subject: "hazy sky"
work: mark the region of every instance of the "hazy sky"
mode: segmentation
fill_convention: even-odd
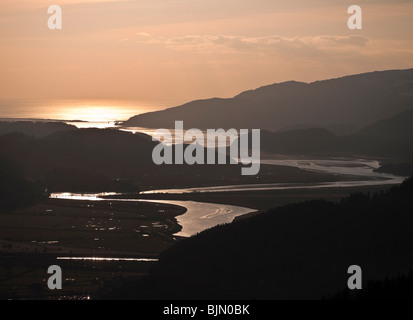
[[[245,90],[272,83],[290,80],[312,81],[367,71],[413,67],[413,1],[389,0],[338,1],[324,0],[171,0],[121,1],[77,0],[0,0],[0,98],[41,99],[108,99],[184,101],[217,96],[229,97]],[[357,3],[363,10],[363,31],[350,31],[347,26],[347,7]],[[47,26],[47,7],[57,3],[63,8],[63,30],[49,30]]]

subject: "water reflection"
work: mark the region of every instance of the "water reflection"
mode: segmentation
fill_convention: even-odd
[[[191,201],[152,200],[140,199],[128,199],[104,198],[104,196],[123,195],[116,193],[79,194],[73,193],[54,193],[50,195],[50,199],[78,200],[89,201],[100,201],[123,202],[143,202],[156,203],[179,206],[186,208],[186,213],[177,217],[176,218],[183,230],[173,235],[184,237],[189,237],[210,228],[220,224],[231,223],[235,217],[257,211],[253,209],[235,206],[210,203],[206,203]]]
[[[380,162],[375,160],[353,159],[339,158],[341,159],[302,160],[289,159],[283,160],[261,160],[261,164],[295,167],[304,170],[337,175],[350,176],[358,179],[347,181],[322,182],[318,183],[279,183],[257,184],[235,185],[207,187],[154,190],[144,191],[140,194],[174,194],[197,193],[220,192],[264,191],[269,190],[280,190],[303,189],[340,187],[354,187],[382,185],[392,185],[402,183],[406,177],[401,177],[390,174],[375,172],[374,170],[380,168]]]
[[[176,217],[178,223],[182,226],[182,230],[174,235],[176,236],[185,237],[189,237],[218,225],[230,223],[237,217],[254,212],[257,210],[243,207],[219,204],[198,202],[194,201],[183,201],[161,200],[141,200],[147,202],[160,203],[174,205],[183,207],[187,209],[186,213]]]
[[[57,257],[57,260],[65,260],[84,261],[117,261],[136,262],[157,262],[160,260],[158,259],[136,258],[114,258],[94,257]]]
[[[405,178],[387,174],[374,172],[374,169],[380,168],[380,163],[374,160],[352,159],[342,159],[302,160],[294,160],[290,159],[286,160],[263,160],[263,163],[274,165],[291,166],[310,171],[314,171],[332,174],[351,176],[358,179],[347,181],[342,181],[315,183],[284,183],[254,184],[192,188],[156,190],[142,192],[142,194],[160,194],[164,193],[175,194],[180,194],[198,192],[223,192],[246,191],[277,190],[300,189],[326,188],[337,187],[354,187],[367,186],[401,184]],[[236,206],[190,201],[155,200],[133,199],[124,199],[102,198],[122,194],[112,193],[84,194],[61,193],[51,194],[50,198],[77,200],[102,201],[146,202],[166,204],[180,206],[187,209],[186,213],[175,218],[182,227],[181,232],[174,234],[177,236],[188,237],[215,226],[232,222],[235,217],[254,212],[254,209],[240,207]]]
[[[186,134],[193,138],[190,140],[186,140],[183,142],[189,144],[196,140],[201,146],[215,145],[215,136],[208,136],[207,131],[199,131],[198,129],[178,130],[172,129],[168,129],[171,134],[171,137],[165,137],[154,129],[138,127],[122,127],[124,128],[119,128],[120,130],[135,133],[141,133],[149,135],[153,138],[159,141],[162,139],[162,143],[168,146],[174,145],[175,141],[175,137],[178,135],[184,137]],[[225,138],[230,137],[230,139],[225,140],[228,147],[230,142],[238,138],[238,135],[231,132],[227,137],[227,132],[223,132],[217,131],[215,135],[219,138]]]

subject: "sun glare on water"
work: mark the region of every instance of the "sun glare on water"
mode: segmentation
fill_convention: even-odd
[[[126,120],[134,115],[153,110],[150,106],[139,106],[139,104],[125,103],[101,102],[77,102],[79,103],[74,103],[58,105],[54,107],[52,118],[63,120],[77,120],[91,122],[110,122]]]
[[[108,106],[90,106],[86,105],[84,106],[78,106],[70,108],[66,110],[62,110],[62,116],[58,117],[61,118],[71,120],[79,120],[93,122],[107,122],[119,120],[123,120],[127,117],[132,115],[129,113],[125,114],[125,110],[120,110],[116,108]]]
[[[67,119],[74,122],[68,122],[75,125],[80,128],[96,127],[100,128],[111,127],[115,126],[116,121],[120,121],[125,120],[134,115],[137,112],[133,110],[125,110],[124,108],[108,106],[95,106],[86,105],[82,106],[78,106],[65,109],[61,110],[61,115],[57,117],[60,119]]]
[[[31,119],[44,119],[65,121],[68,123],[73,124],[80,128],[96,127],[101,128],[110,127],[114,127],[117,121],[124,121],[136,115],[161,109],[161,104],[148,102],[132,101],[99,101],[89,100],[85,101],[77,100],[60,100],[56,101],[51,101],[32,103],[24,106],[19,113],[11,114],[10,118]]]

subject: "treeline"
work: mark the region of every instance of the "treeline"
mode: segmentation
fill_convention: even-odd
[[[270,210],[257,216],[241,220],[228,225],[219,226],[180,242],[161,255],[159,263],[155,265],[149,277],[143,281],[132,283],[113,294],[111,298],[168,299],[317,299],[333,294],[346,287],[349,276],[347,272],[349,266],[358,265],[362,268],[364,281],[407,272],[413,268],[413,232],[413,179],[409,179],[400,186],[394,187],[387,192],[372,194],[354,194],[337,203],[322,201],[309,201]]]
[[[365,287],[361,290],[351,291],[347,289],[330,297],[326,297],[326,299],[333,300],[413,300],[413,270],[406,274],[401,274],[394,277],[386,277],[382,279],[368,281]]]

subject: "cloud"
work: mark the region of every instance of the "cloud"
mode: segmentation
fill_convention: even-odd
[[[329,51],[327,50],[348,49],[361,48],[367,46],[371,40],[368,37],[355,35],[353,36],[323,36],[301,37],[285,37],[279,36],[257,37],[251,37],[228,35],[188,35],[168,38],[151,36],[146,33],[139,33],[135,41],[139,43],[156,44],[163,45],[173,50],[186,51],[214,52],[237,51],[273,51],[312,50]]]
[[[149,37],[152,35],[146,32],[139,32],[135,34],[138,36],[145,37]]]

